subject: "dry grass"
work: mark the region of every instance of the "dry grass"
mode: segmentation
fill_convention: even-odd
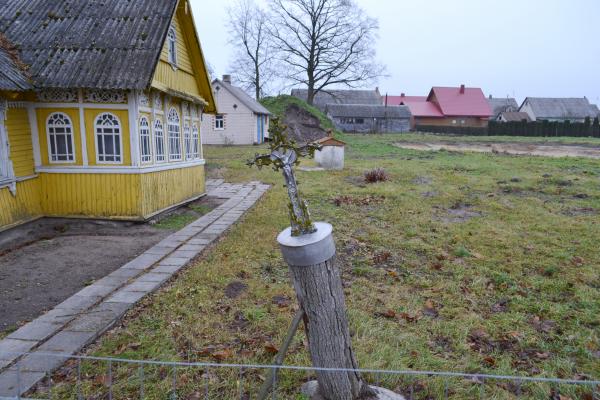
[[[334,225],[355,349],[361,368],[436,370],[571,378],[600,377],[600,254],[598,250],[600,203],[600,162],[592,160],[532,158],[485,154],[423,153],[395,148],[396,135],[372,136],[343,136],[348,143],[346,170],[337,172],[298,172],[300,186],[316,220],[327,220]],[[275,184],[262,201],[205,256],[168,286],[136,308],[122,325],[110,332],[89,350],[90,354],[145,359],[269,363],[274,346],[281,342],[294,313],[296,299],[274,238],[287,225],[286,196],[281,177],[269,170],[248,169],[243,163],[261,148],[249,147],[207,147],[208,170],[234,182],[257,180]],[[481,389],[492,399],[513,399],[514,386],[453,380],[449,382],[451,399],[473,398]],[[387,377],[382,385],[405,392],[410,383],[416,386],[415,399],[439,398],[442,380],[410,380]],[[220,393],[216,398],[233,398],[239,390],[237,372],[210,373],[211,388]],[[283,374],[279,398],[292,399],[306,374],[290,373]],[[286,364],[310,365],[302,332],[298,333]],[[168,371],[156,371],[148,398],[165,398],[170,382]],[[181,380],[178,390],[182,398],[193,398],[203,371],[189,372]],[[376,185],[365,185],[355,178],[376,167],[385,168],[391,179]],[[65,398],[74,393],[73,372],[57,380],[56,398]],[[524,385],[524,398],[550,398],[549,386]],[[243,391],[252,394],[261,382],[260,373],[248,372]],[[86,390],[93,391],[103,370],[87,365],[83,370],[95,378],[86,383]],[[227,298],[223,292],[233,282],[241,282],[248,287],[235,298]],[[583,392],[572,389],[563,393],[568,398],[585,398]]]

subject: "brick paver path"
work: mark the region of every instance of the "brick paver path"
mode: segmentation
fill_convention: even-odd
[[[255,181],[245,184],[229,184],[219,180],[207,180],[207,195],[229,200],[179,231],[169,236],[130,262],[69,298],[44,315],[27,324],[0,341],[0,397],[14,398],[27,392],[38,382],[64,363],[68,358],[92,342],[113,325],[135,304],[145,296],[155,291],[221,235],[247,211],[270,187]],[[58,356],[43,355],[55,352]]]

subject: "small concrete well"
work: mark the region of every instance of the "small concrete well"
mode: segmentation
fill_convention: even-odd
[[[345,142],[338,140],[331,136],[328,136],[316,141],[315,143],[321,145],[322,149],[315,152],[315,161],[319,167],[329,170],[340,170],[344,168],[345,148]]]

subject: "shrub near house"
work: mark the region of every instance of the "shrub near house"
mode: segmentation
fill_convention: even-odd
[[[0,153],[0,230],[40,216],[77,216],[128,219],[143,219],[172,206],[204,194],[204,171],[200,135],[200,114],[216,112],[209,80],[188,1],[110,0],[103,2],[81,1],[71,8],[62,8],[59,2],[48,0],[31,1],[14,0],[0,10],[0,19],[11,22],[2,26],[0,45]]]

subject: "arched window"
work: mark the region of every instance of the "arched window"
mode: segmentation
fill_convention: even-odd
[[[192,155],[194,159],[199,159],[200,157],[200,149],[199,130],[197,124],[194,124],[192,130]]]
[[[119,120],[115,115],[108,113],[103,113],[98,116],[95,123],[97,155],[97,163],[122,163],[122,145],[121,126]]]
[[[151,137],[149,120],[145,116],[140,119],[139,129],[140,137],[140,145],[141,163],[148,163],[152,161],[152,152]]]
[[[168,115],[168,122],[169,156],[169,161],[179,161],[182,159],[181,148],[181,144],[180,119],[177,111],[175,108],[171,108]]]
[[[177,54],[176,37],[176,33],[174,27],[170,27],[168,33],[167,37],[168,55],[169,62],[174,65],[178,64],[177,63]]]
[[[185,155],[187,160],[188,160],[192,159],[192,151],[191,132],[189,122],[185,122],[183,131],[184,133],[184,137]]]
[[[75,161],[74,148],[73,126],[70,118],[65,113],[51,113],[47,120],[47,131],[49,158],[50,163],[70,163]]]
[[[165,162],[165,142],[162,119],[158,118],[154,122],[154,127],[155,149],[155,158],[157,162]]]

